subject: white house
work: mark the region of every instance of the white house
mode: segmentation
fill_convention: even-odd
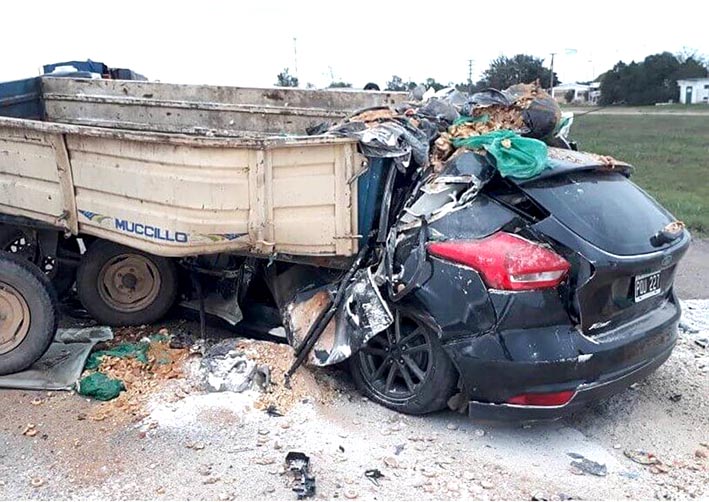
[[[704,77],[700,78],[693,78],[681,80],[678,80],[677,83],[680,88],[680,94],[679,99],[680,103],[687,104],[709,103],[709,77]]]
[[[596,82],[591,82],[590,85],[586,84],[573,83],[561,84],[552,89],[552,96],[559,102],[563,103],[567,101],[567,93],[571,99],[570,103],[581,103],[596,104],[600,96],[600,83]],[[569,93],[573,91],[573,96]]]

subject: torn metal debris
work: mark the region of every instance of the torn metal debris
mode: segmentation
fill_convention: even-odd
[[[300,500],[314,496],[316,492],[315,478],[310,471],[310,457],[301,452],[291,451],[286,455],[285,462],[287,471],[293,476],[292,490],[297,494],[297,499]]]
[[[574,459],[571,463],[572,468],[581,473],[585,473],[600,477],[606,476],[608,472],[606,465],[591,460],[580,454],[569,452],[568,456]]]
[[[268,388],[271,378],[269,367],[258,363],[246,355],[244,351],[236,349],[234,340],[224,340],[209,348],[202,359],[201,365],[206,374],[206,386],[209,391],[218,392],[226,391],[235,392],[243,392],[251,389],[262,390]]]

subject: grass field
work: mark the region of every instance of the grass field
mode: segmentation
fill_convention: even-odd
[[[571,135],[578,143],[580,149],[609,155],[632,164],[635,168],[632,180],[649,192],[677,218],[683,221],[696,236],[709,236],[709,116],[687,116],[647,115],[633,116],[589,114],[575,117]]]
[[[626,113],[641,113],[645,114],[652,113],[690,113],[692,114],[705,113],[709,114],[709,105],[705,104],[696,104],[688,105],[677,103],[658,106],[615,106],[605,107],[567,104],[560,104],[562,110],[572,110],[581,112],[599,109],[607,112]]]

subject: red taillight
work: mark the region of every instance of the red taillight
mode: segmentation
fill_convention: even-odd
[[[536,393],[522,394],[511,398],[506,401],[509,404],[532,406],[559,406],[564,405],[571,401],[576,391],[559,391],[561,392],[545,393]]]
[[[428,243],[428,250],[432,255],[466,265],[476,270],[490,288],[508,290],[525,290],[554,287],[560,284],[570,269],[569,262],[551,250],[512,234],[499,232],[486,238],[478,240],[434,242]]]

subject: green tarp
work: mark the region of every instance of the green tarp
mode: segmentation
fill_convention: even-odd
[[[91,370],[99,368],[102,356],[109,356],[121,358],[125,358],[132,357],[145,364],[149,363],[147,354],[149,347],[149,343],[143,342],[138,343],[121,343],[109,349],[97,351],[90,355],[85,366],[85,369]]]
[[[106,375],[99,372],[95,372],[83,378],[79,381],[77,390],[79,394],[102,401],[108,401],[117,397],[125,388],[123,382],[119,380],[110,378]]]
[[[476,136],[472,136],[465,138],[456,138],[451,141],[456,148],[485,149],[495,160],[496,167],[502,177],[511,177],[521,179],[526,179],[536,176],[545,169],[549,167],[547,163],[548,151],[547,145],[542,141],[531,138],[525,138],[514,132],[507,130],[500,130]]]

